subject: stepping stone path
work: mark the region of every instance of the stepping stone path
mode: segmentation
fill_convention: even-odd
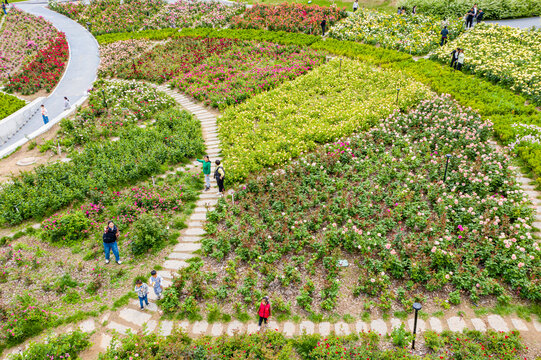
[[[175,329],[182,329],[192,336],[210,335],[219,336],[224,334],[245,333],[252,334],[260,330],[258,324],[253,321],[244,323],[234,320],[228,323],[209,323],[203,320],[192,323],[185,321],[160,320],[161,312],[153,302],[156,298],[151,288],[149,295],[150,304],[144,311],[139,310],[139,300],[132,300],[129,305],[114,313],[106,313],[97,321],[89,318],[76,326],[84,331],[96,331],[91,339],[94,347],[81,355],[82,358],[90,360],[96,359],[97,353],[106,349],[111,342],[113,333],[125,334],[129,331],[136,332],[146,329],[147,333],[154,332],[167,337]],[[178,270],[187,266],[186,260],[197,255],[192,253],[202,248],[200,241],[205,233],[204,226],[207,211],[213,210],[219,199],[215,183],[211,190],[202,193],[191,216],[188,220],[188,228],[182,232],[178,243],[162,265],[163,269],[157,273],[164,278],[164,287],[170,286],[173,279]],[[304,334],[319,334],[326,336],[332,333],[346,335],[355,332],[374,332],[384,335],[403,324],[412,331],[414,319],[411,314],[408,319],[402,320],[395,318],[388,320],[376,319],[366,322],[359,320],[353,323],[340,322],[336,323],[325,322],[317,323],[305,320],[297,324],[290,321],[280,323],[270,320],[266,331],[280,331],[289,337]],[[490,329],[501,331],[517,330],[525,332],[533,332],[541,337],[541,322],[536,320],[528,322],[510,316],[506,317],[491,314],[481,318],[464,318],[457,316],[446,318],[429,317],[426,321],[418,318],[417,327],[417,334],[429,329],[439,333],[445,330],[460,331],[464,329],[472,329],[483,331]],[[219,140],[217,134],[216,117],[201,106],[194,103],[187,97],[162,86],[156,87],[171,96],[181,105],[201,120],[204,138],[212,161],[220,158]],[[541,229],[541,202],[538,198],[539,194],[530,183],[530,179],[517,175],[517,181],[529,196],[537,213],[534,226]],[[18,348],[13,348],[5,353],[17,352]],[[195,165],[186,165],[185,169],[193,168]],[[499,148],[496,143],[491,143],[494,147]]]

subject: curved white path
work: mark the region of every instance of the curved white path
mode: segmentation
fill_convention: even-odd
[[[63,96],[68,97],[72,105],[86,97],[86,93],[96,79],[97,71],[100,61],[98,44],[95,39],[84,27],[72,20],[47,8],[45,2],[26,1],[26,2],[14,3],[14,6],[33,15],[40,16],[49,21],[60,31],[65,33],[69,45],[70,55],[68,65],[62,78],[52,93],[45,99],[44,104],[48,111],[50,122],[59,116],[64,110]],[[44,126],[40,112],[37,112],[15,135],[0,147],[0,153],[10,148],[22,145],[25,141],[25,137],[39,130]]]

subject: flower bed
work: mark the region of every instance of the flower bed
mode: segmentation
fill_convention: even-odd
[[[0,120],[10,115],[25,106],[26,102],[14,96],[0,92]]]
[[[58,142],[68,150],[75,146],[84,144],[89,141],[104,140],[113,136],[120,136],[130,131],[133,127],[151,119],[151,117],[160,111],[172,107],[176,104],[173,99],[163,93],[157,91],[151,86],[135,82],[110,82],[100,80],[94,84],[94,88],[90,93],[88,107],[78,109],[74,117],[63,119],[60,124],[61,130]]]
[[[89,22],[91,32],[95,35],[118,32],[133,31],[139,30],[147,19],[157,13],[165,7],[166,2],[162,0],[95,0],[86,5],[84,2],[59,2],[55,1],[49,2],[49,7],[53,10],[64,15],[78,22],[86,28]]]
[[[63,207],[76,200],[95,197],[97,192],[105,192],[118,186],[132,183],[163,171],[165,165],[178,163],[195,156],[204,150],[199,121],[185,111],[169,110],[164,116],[160,116],[157,121],[142,128],[135,126],[124,127],[116,124],[109,124],[117,129],[119,138],[116,142],[99,139],[87,142],[81,152],[73,150],[70,155],[72,161],[68,163],[59,162],[48,166],[41,166],[32,171],[14,179],[14,183],[6,186],[0,191],[0,223],[15,224],[30,218],[39,218]],[[110,102],[108,106],[112,108],[109,118],[99,118],[100,124],[107,124],[111,118],[116,119],[119,113],[126,117],[128,122],[134,121],[137,116],[129,113],[134,109],[123,109],[122,106],[132,106],[120,95],[117,104]],[[154,109],[143,103],[142,107],[152,111],[171,103],[170,100],[156,102]],[[122,86],[118,86],[115,90],[107,89],[113,94],[117,91],[124,91]],[[99,94],[93,99],[99,103]],[[137,94],[138,90],[132,90],[131,94]],[[139,116],[147,117],[150,112]]]
[[[6,17],[0,33],[0,82],[5,82],[8,78],[8,74],[12,76],[18,72],[24,64],[29,62],[36,57],[38,51],[45,48],[49,45],[50,41],[58,36],[58,31],[48,22],[41,17],[37,17],[26,13],[16,8],[12,8]]]
[[[240,181],[251,173],[256,172],[265,167],[285,164],[305,151],[314,149],[316,145],[332,141],[361,129],[367,129],[398,108],[407,109],[414,106],[428,95],[428,89],[395,71],[381,71],[356,61],[348,60],[335,60],[274,90],[256,96],[240,106],[227,109],[222,117],[218,119],[223,155],[227,162],[227,180],[233,182]],[[397,88],[401,88],[398,105],[396,102],[397,95]]]
[[[100,355],[100,360],[124,360],[135,359],[156,360],[166,358],[179,358],[262,359],[329,360],[352,359],[408,359],[412,360],[455,359],[476,359],[495,358],[509,360],[523,358],[525,347],[522,339],[518,332],[495,332],[490,330],[485,333],[467,330],[462,333],[446,331],[440,335],[430,331],[423,331],[424,341],[418,342],[417,346],[420,350],[415,351],[426,355],[413,355],[408,347],[391,346],[391,340],[372,332],[362,332],[346,336],[301,335],[294,338],[287,338],[284,334],[271,329],[267,332],[250,334],[237,334],[230,336],[189,338],[185,332],[179,331],[165,338],[157,335],[131,334],[115,342],[105,353]]]
[[[100,65],[98,71],[99,74],[106,77],[117,77],[116,69],[119,64],[126,64],[137,57],[145,53],[153,44],[149,41],[145,39],[141,39],[133,40],[129,40],[119,41],[103,45],[100,45]]]
[[[347,16],[346,11],[330,7],[324,7],[316,5],[305,5],[294,3],[284,3],[279,5],[269,5],[255,4],[240,15],[234,17],[231,21],[232,28],[257,29],[265,29],[273,31],[277,31],[298,32],[307,34],[322,35],[320,23],[324,18],[328,28]]]
[[[421,102],[418,108],[407,114],[395,112],[370,131],[323,147],[276,172],[266,171],[252,175],[245,186],[235,193],[236,204],[221,202],[214,213],[208,214],[207,237],[201,241],[204,254],[209,257],[206,271],[211,272],[226,264],[236,275],[233,282],[229,271],[222,272],[210,283],[214,289],[225,289],[227,301],[254,304],[265,294],[275,298],[296,298],[296,309],[312,311],[348,308],[351,296],[379,296],[378,308],[384,312],[399,304],[408,310],[419,291],[460,297],[459,292],[467,293],[475,303],[483,296],[506,296],[514,292],[533,301],[541,300],[538,262],[541,255],[540,242],[531,234],[532,213],[526,197],[514,181],[507,157],[491,148],[487,142],[492,127],[473,112],[460,107],[447,96]],[[340,270],[338,259],[349,260],[348,270]],[[444,184],[446,154],[452,155]],[[179,294],[193,293],[189,284]]]
[[[31,342],[27,348],[21,353],[17,353],[10,356],[9,360],[41,360],[46,359],[50,360],[67,359],[79,359],[78,354],[91,346],[91,342],[89,341],[90,333],[87,333],[77,330],[66,334],[56,335],[48,337],[46,341],[42,343],[35,342]]]
[[[461,20],[451,20],[444,22],[436,18],[422,15],[400,15],[394,14],[390,15],[370,10],[360,10],[337,24],[329,31],[329,36],[341,40],[357,41],[375,45],[378,44],[385,48],[398,50],[415,54],[424,54],[439,46],[441,38],[440,33],[444,24],[448,26],[449,34],[449,40],[456,38],[462,31],[463,25]]]
[[[450,52],[457,47],[464,49],[465,55],[464,69],[495,82],[516,92],[520,92],[541,106],[541,32],[533,30],[526,30],[493,24],[480,24],[448,44],[438,49],[431,54],[431,58],[448,64],[450,60]]]
[[[538,16],[541,12],[541,3],[536,0],[507,0],[494,2],[490,0],[478,0],[473,3],[468,1],[458,0],[399,0],[397,5],[401,7],[405,6],[410,12],[413,6],[417,6],[417,12],[428,15],[443,18],[452,18],[463,17],[472,7],[474,3],[478,4],[478,9],[482,9],[485,14],[484,20],[491,19],[518,18],[525,17]]]
[[[168,4],[153,17],[144,21],[143,27],[150,29],[175,28],[196,27],[207,27],[212,28],[225,26],[233,16],[238,14],[243,11],[244,7],[237,5],[229,6],[217,1],[209,1],[179,0],[174,3]]]
[[[50,92],[61,78],[69,56],[69,47],[64,33],[59,33],[56,38],[50,39],[48,46],[44,49],[39,51],[36,57],[29,63],[23,66],[21,70],[11,78],[11,82],[6,85],[6,91],[11,92],[17,92],[27,96],[43,89]]]

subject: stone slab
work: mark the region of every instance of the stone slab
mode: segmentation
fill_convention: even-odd
[[[168,258],[171,259],[182,260],[186,260],[195,257],[196,255],[185,253],[175,252],[168,254]]]
[[[130,308],[124,308],[119,311],[119,317],[124,320],[128,322],[132,323],[140,327],[142,327],[144,323],[145,323],[150,320],[152,316],[148,313]]]
[[[183,329],[183,331],[187,332],[188,330],[189,325],[190,325],[189,321],[185,320],[183,320],[177,324],[177,326],[179,329]]]
[[[478,318],[472,318],[471,321],[473,326],[475,330],[483,332],[487,331],[486,330],[486,326],[485,322],[482,319]]]
[[[375,319],[377,320],[372,320],[370,326],[372,331],[382,335],[385,335],[387,332],[387,326],[385,322],[381,319]]]
[[[253,334],[258,332],[259,331],[259,327],[257,323],[249,323],[247,327],[247,333],[249,334]]]
[[[529,331],[529,329],[525,323],[521,320],[517,318],[511,318],[511,322],[513,326],[516,330],[523,331]]]
[[[216,199],[218,198],[218,194],[217,193],[213,193],[205,192],[206,193],[202,193],[199,198],[202,199]]]
[[[318,328],[319,326],[319,334],[320,334],[325,337],[329,335],[331,331],[331,324],[328,322],[320,322]]]
[[[219,336],[223,334],[224,330],[224,328],[222,324],[220,323],[216,323],[211,326],[210,334],[213,336]]]
[[[167,269],[178,270],[187,267],[188,265],[185,261],[179,260],[167,260],[163,263],[163,267]]]
[[[243,325],[242,323],[236,320],[235,320],[231,322],[230,322],[228,327],[227,329],[227,333],[229,336],[233,336],[236,333],[242,334]]]
[[[106,313],[101,317],[100,322],[103,324],[106,320],[107,322],[110,316],[110,313]]]
[[[391,330],[393,330],[400,327],[402,323],[400,319],[395,318],[391,318],[390,320],[391,324]]]
[[[203,222],[199,221],[189,221],[187,225],[188,227],[188,229],[193,228],[203,228]]]
[[[161,322],[160,330],[159,331],[159,335],[164,336],[168,336],[171,334],[173,327],[173,321],[167,320],[165,320]]]
[[[461,332],[466,326],[465,322],[461,317],[455,316],[454,317],[450,317],[447,321],[448,326],[451,331],[457,332]]]
[[[113,321],[112,321],[107,324],[106,328],[113,330],[123,335],[127,335],[128,331],[134,332],[132,328],[126,326]]]
[[[99,343],[99,347],[104,350],[106,350],[109,346],[112,340],[112,336],[108,335],[110,334],[102,334]]]
[[[90,332],[94,331],[96,327],[95,325],[95,321],[92,319],[88,319],[86,320],[81,322],[78,327],[83,332]]]
[[[146,334],[150,334],[154,332],[158,324],[156,320],[149,320],[146,324],[145,332]]]
[[[176,245],[175,244],[174,251],[177,252],[186,252],[188,253],[201,249],[201,243],[193,242],[181,242]]]
[[[286,337],[291,337],[294,335],[295,331],[295,324],[290,321],[288,321],[283,324],[283,332]]]
[[[163,270],[159,270],[158,272],[157,270],[157,275],[161,276],[163,278],[172,279],[173,277],[171,271]]]
[[[204,229],[200,228],[189,228],[185,230],[185,235],[203,235],[206,233]]]
[[[487,318],[488,323],[490,327],[497,331],[507,332],[509,329],[506,322],[505,321],[501,316],[497,315],[488,315]]]
[[[182,242],[194,243],[192,242],[200,242],[202,238],[201,236],[183,236],[178,239]]]
[[[349,324],[348,324],[344,322],[337,322],[335,325],[335,334],[339,336],[345,336],[351,334],[351,330]]]
[[[280,331],[280,324],[273,320],[269,320],[268,323],[268,329],[272,330],[273,331]]]
[[[192,333],[196,335],[202,335],[206,334],[209,325],[207,321],[203,320],[204,321],[197,321],[193,324],[192,329]]]
[[[443,330],[442,324],[440,320],[439,319],[435,317],[430,317],[429,320],[430,328],[437,333],[441,333]]]
[[[309,321],[302,321],[299,326],[300,335],[304,333],[302,332],[306,332],[307,335],[311,335],[314,333],[315,325],[313,322]]]
[[[360,320],[355,323],[355,328],[356,332],[360,333],[361,332],[367,332],[369,329],[368,324]]]
[[[541,322],[537,320],[533,320],[533,324],[536,331],[541,332]]]
[[[205,214],[205,220],[206,218],[206,214],[208,210],[207,207],[196,207],[194,210],[194,214],[200,213]]]
[[[157,305],[155,303],[151,302],[144,308],[148,311],[152,312],[156,312],[158,309]],[[139,308],[140,304],[138,299],[133,299],[131,302],[131,304]],[[154,294],[154,292],[151,288],[149,291],[149,296],[153,294]],[[149,299],[150,301],[150,298]]]

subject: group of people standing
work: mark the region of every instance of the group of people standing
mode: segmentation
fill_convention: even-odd
[[[214,173],[214,177],[217,183],[220,195],[223,196],[224,191],[224,187],[225,171],[223,166],[220,160],[215,160],[216,168]],[[208,191],[210,189],[211,163],[210,159],[208,155],[206,155],[203,160],[199,159],[196,160],[203,164],[203,172],[205,179],[205,186],[204,191]]]
[[[465,57],[463,49],[457,47],[457,48],[452,51],[451,54],[451,62],[450,66],[455,69],[461,71],[464,63],[464,61]]]
[[[474,21],[478,24],[482,21],[484,17],[484,13],[483,10],[479,9],[478,8],[477,4],[473,4],[475,5],[466,13],[464,17],[466,29],[471,28],[474,26]]]

